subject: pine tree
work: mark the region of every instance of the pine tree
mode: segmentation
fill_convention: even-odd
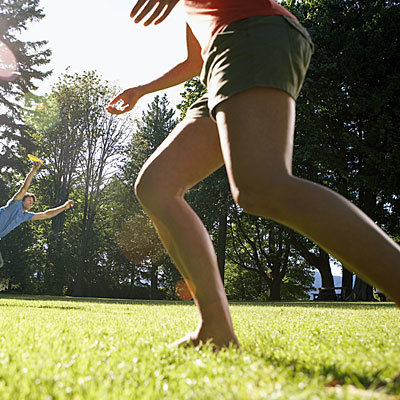
[[[142,116],[137,122],[137,128],[129,147],[128,154],[129,160],[125,165],[123,169],[124,173],[124,179],[132,189],[141,168],[144,163],[174,128],[178,121],[174,115],[176,111],[169,107],[169,102],[165,93],[162,98],[157,95],[149,105],[147,110],[142,112]]]
[[[0,5],[0,44],[3,48],[8,47],[13,53],[17,61],[18,69],[14,75],[14,79],[0,80],[0,138],[1,142],[0,149],[0,168],[5,166],[12,167],[20,166],[15,155],[19,148],[33,148],[26,127],[21,118],[21,101],[28,92],[37,89],[35,81],[41,81],[52,72],[44,71],[40,68],[50,62],[51,51],[46,48],[47,41],[23,42],[17,37],[21,32],[28,29],[28,23],[41,20],[44,16],[43,11],[39,6],[39,0],[1,0]]]

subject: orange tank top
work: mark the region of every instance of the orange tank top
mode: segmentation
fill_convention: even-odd
[[[187,22],[200,45],[202,49],[203,58],[207,51],[214,37],[226,26],[232,22],[254,16],[265,15],[285,15],[290,17],[296,19],[288,10],[278,4],[273,0],[184,0],[184,5],[187,16]]]

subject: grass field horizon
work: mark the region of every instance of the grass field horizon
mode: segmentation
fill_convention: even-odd
[[[122,299],[81,298],[0,294],[0,400],[35,399],[152,399],[400,399],[400,384],[393,381],[400,370],[400,313],[393,303],[288,302],[256,303],[231,302],[231,309],[237,335],[242,346],[241,352],[231,348],[215,354],[209,346],[199,348],[169,348],[169,344],[195,328],[197,324],[197,312],[192,302],[126,300]]]

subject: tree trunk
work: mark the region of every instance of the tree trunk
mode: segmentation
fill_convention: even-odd
[[[356,275],[356,279],[355,284],[353,290],[347,300],[356,301],[375,301],[375,299],[373,295],[373,289],[372,287],[357,276]]]
[[[309,251],[301,242],[297,240],[294,234],[291,238],[291,242],[294,247],[309,264],[310,265],[318,270],[321,276],[321,285],[323,289],[320,294],[323,295],[318,297],[319,300],[336,300],[337,298],[334,288],[334,280],[331,269],[329,259],[329,254],[319,247],[317,247],[319,251],[318,257],[314,252]]]
[[[281,289],[281,280],[277,279],[271,279],[273,280],[269,280],[269,286],[268,284],[269,290],[268,297],[269,301],[277,301],[281,300],[280,287]]]
[[[86,225],[84,220],[83,225],[83,231],[81,237],[81,242],[80,244],[81,248],[80,255],[80,259],[78,263],[76,277],[75,286],[73,292],[73,296],[77,296],[81,297],[88,296],[88,291],[87,293],[88,288],[87,279],[87,274],[86,261],[88,258],[87,254],[89,249],[88,246],[88,233],[86,229]]]
[[[353,273],[345,268],[346,267],[342,266],[342,291],[341,296],[342,294],[342,299],[347,299],[350,294],[351,294],[353,287]]]
[[[47,282],[47,289],[50,294],[57,295],[62,295],[63,287],[65,280],[65,260],[63,256],[63,239],[62,235],[63,225],[63,221],[61,218],[57,220],[55,219],[60,216],[58,216],[53,218],[53,220],[56,220],[50,232],[48,240],[49,247],[48,252],[48,257],[49,263],[52,267],[49,278],[49,282]]]
[[[135,267],[132,267],[132,269],[130,273],[130,284],[133,289],[135,286]]]
[[[366,187],[361,187],[359,191],[359,208],[375,221],[376,219],[376,194],[367,185]],[[355,284],[353,290],[350,294],[349,299],[359,301],[374,301],[375,299],[373,295],[373,288],[357,276],[356,277]],[[374,167],[370,167],[368,164],[369,159],[362,156],[361,154],[360,161],[360,175],[364,174],[366,176],[373,176],[374,172],[375,172]],[[366,141],[374,140],[374,138],[366,137]],[[363,132],[363,126],[360,126],[360,132]],[[372,145],[376,144],[372,141]]]
[[[219,220],[218,232],[217,245],[217,256],[218,266],[221,278],[223,283],[224,283],[225,260],[226,252],[226,246],[227,224],[227,211],[220,215]]]
[[[334,280],[331,269],[329,259],[329,254],[320,248],[320,255],[319,260],[317,265],[314,265],[320,273],[321,277],[321,285],[323,289],[320,291],[320,295],[318,296],[318,300],[336,300],[337,298],[334,288],[335,287]]]
[[[158,264],[151,266],[151,281],[150,294],[150,298],[154,300],[154,299],[158,299],[158,278],[157,274],[158,270]]]
[[[86,292],[84,283],[82,266],[79,266],[77,272],[76,276],[76,280],[73,291],[72,295],[76,297],[84,297]]]

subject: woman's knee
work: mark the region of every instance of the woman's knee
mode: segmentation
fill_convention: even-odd
[[[256,188],[240,187],[242,188],[237,188],[233,194],[233,197],[235,201],[246,213],[261,216],[272,218],[277,212],[279,207],[278,203],[275,199],[274,193],[270,192],[266,193],[262,192]]]
[[[157,214],[164,209],[169,207],[170,201],[178,196],[179,190],[175,188],[171,182],[168,183],[166,178],[164,175],[155,173],[148,169],[144,169],[139,174],[134,186],[134,191],[137,198],[145,209]]]
[[[293,197],[291,193],[291,186],[292,176],[288,174],[284,174],[280,175],[276,175],[263,181],[245,182],[237,182],[232,189],[232,194],[235,201],[244,211],[250,214],[258,215],[270,218],[279,218],[279,216],[288,205]]]
[[[142,170],[137,178],[135,182],[134,188],[134,192],[137,198],[143,206],[147,208],[151,206],[159,197],[159,193],[156,192],[158,187],[156,183],[154,178],[147,172]]]

